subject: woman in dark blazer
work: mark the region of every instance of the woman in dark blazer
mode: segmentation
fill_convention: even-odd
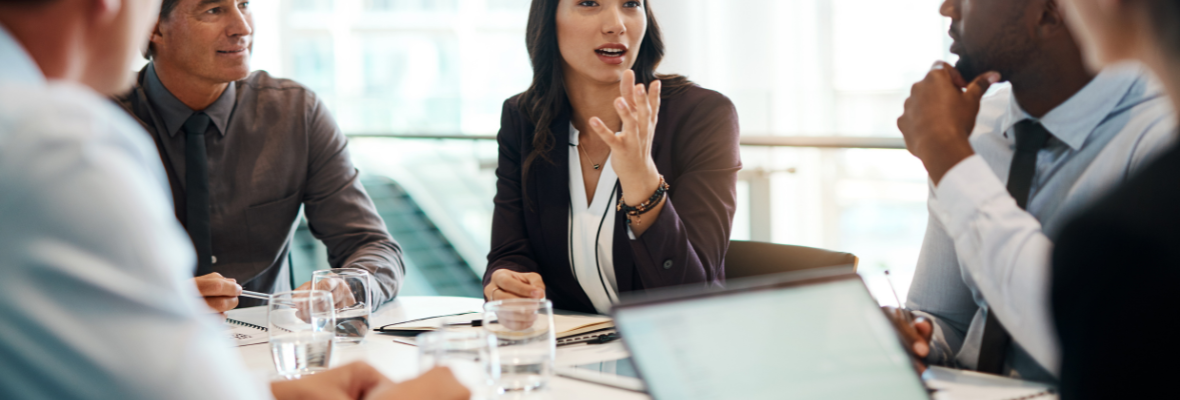
[[[534,80],[529,90],[506,101],[503,108],[491,253],[484,279],[486,300],[547,297],[560,309],[605,314],[621,293],[679,285],[720,286],[724,280],[724,258],[735,212],[737,172],[741,169],[738,120],[734,106],[723,94],[701,88],[681,76],[657,76],[654,72],[664,53],[663,41],[647,1],[603,0],[533,0],[530,12],[526,40],[534,70]]]

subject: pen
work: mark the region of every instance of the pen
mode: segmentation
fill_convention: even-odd
[[[901,303],[891,279],[890,272],[889,270],[885,270],[884,273],[886,281],[890,289],[893,296],[898,307],[903,307],[902,303]]]
[[[271,296],[266,294],[251,291],[243,290],[239,297],[243,297],[250,298],[269,301]]]
[[[904,308],[904,306],[900,300],[894,287],[889,270],[884,271],[886,281],[897,304],[899,309]],[[912,314],[908,312],[902,312],[902,314],[907,323],[913,324]]]

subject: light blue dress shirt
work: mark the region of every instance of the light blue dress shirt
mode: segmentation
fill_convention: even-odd
[[[141,127],[110,101],[75,83],[47,81],[23,47],[0,25],[0,333],[0,399],[262,399],[270,396],[264,382],[249,374],[211,311],[204,305],[190,277],[195,256],[191,244],[173,214],[167,183],[156,148]]]
[[[1171,104],[1141,65],[1129,64],[1106,69],[1076,95],[1038,120],[1054,136],[1038,155],[1027,211],[1020,209],[1007,191],[1006,184],[1015,144],[1013,125],[1031,117],[1021,109],[1008,86],[984,100],[970,140],[976,154],[952,168],[935,188],[932,184],[929,201],[930,219],[906,307],[936,322],[930,363],[975,369],[987,311],[993,312],[1010,333],[1014,342],[1006,358],[1005,373],[1027,379],[1052,381],[1059,370],[1059,348],[1049,308],[1049,278],[1052,238],[1072,214],[1124,180],[1173,141],[1175,123]]]

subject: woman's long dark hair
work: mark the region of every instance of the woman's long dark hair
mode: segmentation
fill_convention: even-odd
[[[534,125],[533,149],[522,164],[522,183],[526,193],[531,168],[538,158],[554,164],[547,154],[556,144],[551,129],[552,122],[570,107],[564,82],[562,56],[558,44],[556,15],[560,0],[532,0],[527,27],[526,43],[534,73],[533,81],[529,89],[521,95],[519,103],[522,112]],[[646,85],[660,79],[663,85],[662,98],[675,96],[694,84],[681,75],[658,75],[654,73],[666,52],[660,29],[646,0],[643,0],[647,23],[646,35],[642,40],[637,59],[632,69],[635,73],[636,79]]]

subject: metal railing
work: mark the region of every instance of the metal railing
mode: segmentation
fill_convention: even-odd
[[[905,149],[905,144],[902,137],[858,137],[836,136],[781,136],[759,135],[743,135],[740,140],[742,146],[781,147],[837,148],[884,149]],[[496,140],[496,135],[439,134],[365,133],[350,133],[346,135],[355,138],[382,138],[432,140],[470,140],[479,141]]]

